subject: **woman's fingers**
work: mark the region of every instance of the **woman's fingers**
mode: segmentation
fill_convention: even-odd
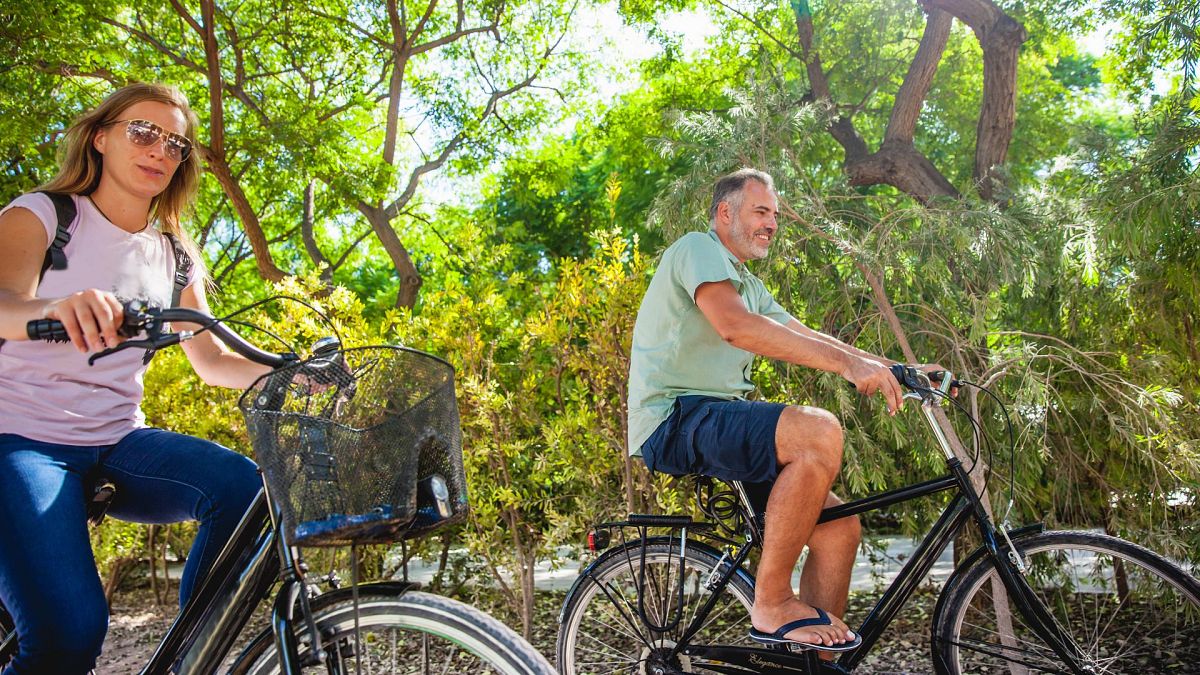
[[[103,294],[102,299],[107,307],[110,319],[108,329],[103,333],[108,347],[112,347],[125,340],[118,332],[124,320],[123,313],[123,307],[116,297],[111,294]]]
[[[123,311],[120,303],[112,294],[93,289],[76,293],[52,303],[46,308],[45,317],[61,321],[72,344],[82,352],[97,351],[117,344],[122,340],[117,331],[123,319]]]
[[[57,320],[62,323],[70,341],[80,352],[87,352],[87,344],[73,309],[68,305],[56,304],[47,308],[46,317]]]
[[[85,301],[81,303],[75,303],[72,308],[75,314],[76,320],[85,341],[86,351],[97,351],[104,348],[100,331],[99,317],[95,316],[95,308]]]

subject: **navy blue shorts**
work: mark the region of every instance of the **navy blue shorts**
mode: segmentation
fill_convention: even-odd
[[[702,396],[682,396],[677,399],[671,413],[645,442],[641,448],[644,461],[650,470],[676,476],[699,474],[719,479],[752,482],[773,481],[778,473],[775,434],[779,418],[786,404],[732,400]]]

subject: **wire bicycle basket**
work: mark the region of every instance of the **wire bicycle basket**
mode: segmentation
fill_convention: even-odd
[[[268,490],[281,515],[280,528],[288,544],[300,546],[329,546],[398,542],[465,519],[468,505],[452,366],[443,360],[418,350],[389,346],[353,348],[290,365],[262,377],[238,401]]]

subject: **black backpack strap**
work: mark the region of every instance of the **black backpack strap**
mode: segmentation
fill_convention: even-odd
[[[174,283],[172,294],[171,307],[178,307],[182,292],[187,285],[189,276],[193,267],[193,261],[177,237],[169,233],[163,233],[169,240],[173,248],[175,263]]]
[[[57,227],[55,236],[47,249],[39,278],[39,284],[48,269],[63,270],[67,268],[67,260],[64,249],[71,239],[70,227],[76,219],[77,211],[75,203],[71,195],[66,193],[48,192],[41,192],[50,198],[55,208],[57,219]]]

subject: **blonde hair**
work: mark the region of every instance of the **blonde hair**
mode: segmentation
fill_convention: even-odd
[[[99,106],[75,119],[65,134],[65,139],[59,148],[59,172],[53,179],[38,188],[42,191],[89,195],[97,189],[103,169],[103,155],[93,146],[96,131],[120,119],[121,114],[131,106],[148,100],[171,105],[182,111],[186,121],[185,135],[196,149],[196,133],[199,121],[183,92],[174,86],[152,83],[133,83],[119,89],[108,96]],[[151,200],[150,218],[158,220],[160,231],[173,235],[182,243],[196,266],[196,280],[203,280],[204,268],[201,252],[182,224],[182,218],[191,211],[198,189],[202,170],[197,153],[193,150],[188,159],[180,163],[166,189]]]

